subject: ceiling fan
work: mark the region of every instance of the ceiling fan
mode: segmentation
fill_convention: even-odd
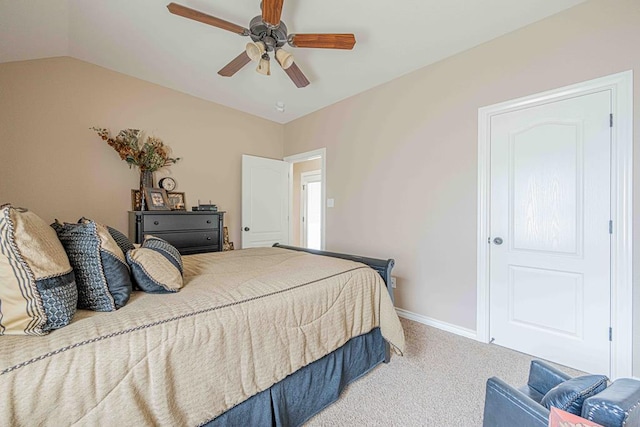
[[[258,62],[257,72],[270,76],[270,52],[274,52],[276,60],[298,88],[306,87],[310,82],[295,63],[292,55],[281,48],[286,44],[296,48],[352,49],[356,42],[354,34],[288,34],[286,25],[281,20],[281,16],[284,0],[263,0],[261,4],[262,14],[251,19],[248,29],[235,24],[176,3],[171,3],[167,5],[168,10],[173,14],[197,21],[244,36],[250,36],[253,41],[247,44],[246,49],[218,72],[220,76],[231,77],[252,60]]]

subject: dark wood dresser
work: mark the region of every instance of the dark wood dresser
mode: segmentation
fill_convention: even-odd
[[[221,251],[223,239],[223,220],[224,212],[218,212],[200,211],[196,212],[182,211],[129,211],[129,238],[135,243],[142,243],[145,235],[152,235],[167,241],[177,248],[181,254],[190,254]]]

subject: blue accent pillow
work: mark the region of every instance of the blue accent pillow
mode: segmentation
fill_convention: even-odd
[[[111,227],[107,226],[108,231],[122,251],[124,255],[130,250],[135,249],[134,244],[130,241],[128,237],[118,230]]]
[[[106,227],[109,233],[123,253],[124,255],[130,250],[134,249],[135,247],[134,245],[126,235],[118,230],[107,225]],[[78,223],[82,223],[86,221],[90,221],[91,220],[83,217],[78,220]]]
[[[608,377],[601,375],[588,375],[570,379],[556,386],[547,392],[542,399],[541,404],[548,409],[554,407],[579,416],[581,415],[584,400],[604,390],[607,386]]]
[[[151,236],[146,236],[144,241],[140,248],[128,251],[126,255],[137,288],[149,293],[168,293],[177,292],[183,285],[183,267],[181,255],[177,249],[163,239]]]
[[[64,247],[75,273],[78,290],[78,308],[99,311],[113,311],[124,306],[129,300],[132,290],[132,285],[129,268],[123,253],[105,226],[83,218],[76,224],[66,223],[62,224],[57,221],[52,225]]]

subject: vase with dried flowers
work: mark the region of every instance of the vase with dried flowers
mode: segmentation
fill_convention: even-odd
[[[122,160],[129,164],[129,167],[138,167],[140,174],[141,210],[145,210],[145,203],[143,195],[145,187],[153,187],[153,172],[176,163],[181,158],[175,157],[171,157],[171,151],[169,147],[165,145],[160,138],[149,136],[145,140],[141,131],[137,129],[122,129],[114,139],[108,129],[103,128],[91,127],[98,135],[103,140],[117,152]]]

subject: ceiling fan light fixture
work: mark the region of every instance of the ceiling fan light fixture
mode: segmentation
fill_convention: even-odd
[[[356,42],[354,33],[307,33],[289,34],[286,24],[281,20],[284,0],[261,0],[262,13],[250,20],[249,29],[225,20],[173,2],[166,6],[170,13],[179,16],[243,36],[250,37],[252,41],[245,46],[245,50],[230,62],[217,72],[222,77],[231,77],[248,64],[252,60],[258,62],[257,72],[264,75],[270,75],[270,63],[269,52],[274,52],[274,56],[287,75],[299,89],[308,86],[310,82],[294,61],[292,55],[286,51],[278,52],[286,43],[295,48],[352,49]]]
[[[277,49],[275,53],[275,55],[276,59],[283,69],[288,69],[293,64],[294,60],[294,58],[292,54],[288,52],[283,49]]]
[[[270,76],[270,62],[268,54],[264,53],[266,54],[263,54],[259,61],[259,63],[256,69],[256,71],[260,74],[267,75],[265,76]]]
[[[255,42],[251,42],[247,43],[246,48],[246,52],[250,59],[254,61],[259,61],[263,55],[266,51],[266,47],[264,43],[260,41]]]

